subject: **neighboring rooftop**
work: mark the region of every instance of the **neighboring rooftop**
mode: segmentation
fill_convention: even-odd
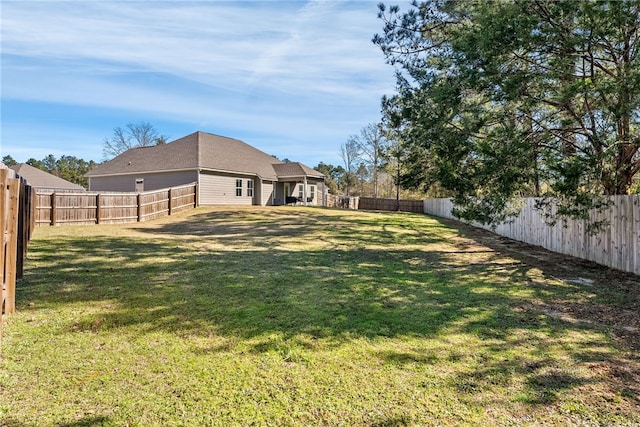
[[[24,163],[20,163],[9,168],[13,170],[20,176],[27,180],[28,184],[37,189],[48,190],[77,191],[85,191],[85,189],[81,186],[29,165]]]

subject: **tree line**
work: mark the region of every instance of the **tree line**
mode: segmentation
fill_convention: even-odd
[[[124,127],[114,127],[112,137],[103,139],[103,159],[108,160],[132,148],[163,144],[167,143],[168,137],[162,134],[151,124],[147,122],[140,122],[136,123],[129,123]],[[25,163],[31,166],[81,186],[88,189],[88,180],[83,176],[98,164],[92,160],[86,161],[75,156],[63,155],[57,159],[52,153],[40,160],[33,158],[28,159]],[[10,167],[16,165],[17,161],[10,155],[5,155],[2,159],[3,163]]]
[[[88,184],[87,179],[83,176],[92,169],[97,164],[92,160],[88,161],[74,156],[63,155],[57,159],[52,153],[40,160],[33,158],[28,159],[25,163],[31,166],[71,182],[87,188]],[[10,167],[18,164],[13,157],[9,155],[4,155],[1,162]]]
[[[402,164],[403,157],[399,155],[398,144],[388,137],[388,131],[379,123],[370,123],[361,129],[359,133],[350,135],[346,141],[340,145],[339,152],[343,165],[333,165],[320,162],[315,168],[326,176],[326,184],[330,193],[351,196],[359,196],[381,198],[421,198],[425,196],[424,190],[417,188],[404,188],[400,180],[400,173],[403,169]]]

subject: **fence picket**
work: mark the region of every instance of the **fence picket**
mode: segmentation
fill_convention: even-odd
[[[535,207],[535,198],[525,200],[520,215],[510,224],[501,224],[495,229],[496,233],[513,239],[540,246],[553,251],[589,260],[616,269],[640,275],[640,196],[609,196],[611,205],[601,212],[593,211],[589,214],[589,222],[606,220],[610,224],[596,234],[588,233],[586,220],[560,220],[554,225],[548,225],[541,214]],[[424,203],[424,213],[452,219],[451,210],[452,204],[450,199],[426,199]],[[555,203],[550,208],[553,214],[556,210]]]
[[[17,275],[18,241],[19,196],[20,184],[16,178],[9,180],[8,198],[9,200],[8,209],[9,217],[7,223],[7,247],[5,279],[6,292],[4,309],[5,313],[11,313],[15,312],[15,290]]]
[[[27,245],[32,233],[35,222],[35,212],[34,193],[26,181],[0,164],[0,233],[2,237],[2,244],[0,250],[1,287],[0,314],[7,314],[15,312],[15,302],[16,280],[22,277],[24,262],[27,252]],[[1,331],[2,321],[0,321],[0,335]]]
[[[71,192],[63,193],[38,193],[35,207],[37,219],[34,220],[38,226],[57,225],[111,224],[137,222],[150,220],[196,207],[196,201],[197,183],[170,188],[139,193],[75,193]]]
[[[422,200],[412,200],[400,199],[402,200],[391,199],[360,197],[359,200],[358,209],[363,210],[372,210],[395,211],[423,213],[424,207]]]

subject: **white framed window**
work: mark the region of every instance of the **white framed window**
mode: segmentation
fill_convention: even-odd
[[[312,201],[315,200],[316,187],[315,185],[311,185],[310,188],[310,198]]]
[[[237,197],[241,197],[242,195],[243,184],[243,180],[241,179],[236,179],[236,195]]]
[[[301,199],[302,200],[304,196],[303,191],[303,187],[304,187],[303,185],[299,185],[298,188],[298,195],[299,199]]]
[[[253,197],[254,193],[254,184],[253,180],[247,180],[247,196],[249,197]]]

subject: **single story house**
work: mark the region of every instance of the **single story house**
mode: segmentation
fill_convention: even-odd
[[[130,149],[111,160],[97,166],[85,175],[89,179],[89,191],[139,192],[171,187],[198,182],[198,205],[281,205],[295,200],[299,203],[313,205],[324,205],[327,197],[323,174],[300,163],[285,163],[239,140],[199,131],[166,144]]]
[[[86,191],[84,187],[61,178],[32,166],[25,163],[21,163],[10,167],[18,175],[26,180],[30,186],[34,188],[38,191],[47,192],[82,192]]]

